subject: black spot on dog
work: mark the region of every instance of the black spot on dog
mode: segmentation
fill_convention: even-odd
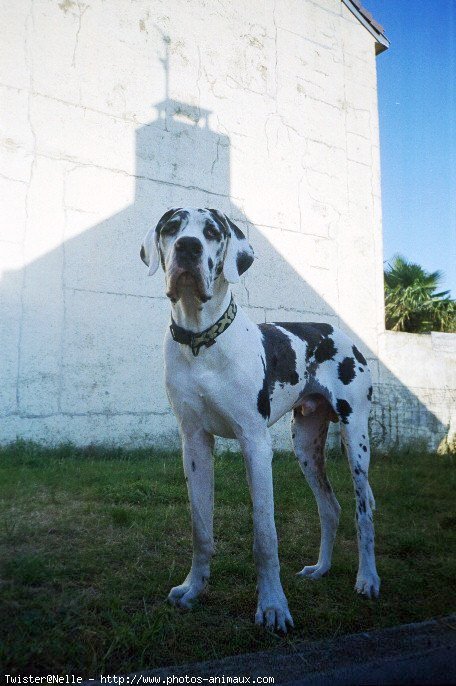
[[[174,212],[178,214],[178,218],[182,220],[185,220],[189,218],[189,212],[186,210],[181,209],[183,208],[179,208]]]
[[[307,461],[303,461],[305,462],[303,463],[306,468],[308,464],[308,462]]]
[[[330,337],[334,330],[331,325],[324,323],[276,322],[275,326],[282,328],[296,336],[301,340],[306,343],[306,368],[302,370],[303,378],[305,383],[299,395],[300,399],[313,394],[323,396],[333,408],[334,399],[329,389],[318,381],[315,375],[320,363],[333,358],[337,351],[333,341]]]
[[[329,338],[325,338],[320,341],[315,351],[315,359],[319,364],[323,362],[328,361],[333,359],[337,352],[333,339]]]
[[[223,236],[227,237],[227,227],[225,221],[222,219],[221,214],[217,210],[213,209],[209,209],[207,210],[211,213],[211,217],[221,232]]]
[[[230,228],[233,232],[235,235],[237,239],[241,240],[245,239],[245,236],[243,232],[227,217],[227,222]]]
[[[359,512],[362,513],[362,512],[366,513],[366,503],[364,499],[360,499],[359,506]]]
[[[358,367],[359,371],[363,373],[364,372],[364,368],[360,366]]]
[[[258,396],[257,405],[259,413],[266,419],[269,419],[271,410],[270,405],[270,400],[268,394],[267,388],[263,387],[259,392]]]
[[[208,259],[208,267],[211,272],[213,268],[213,261],[210,256]]]
[[[362,437],[364,439],[367,437],[363,434]]]
[[[367,452],[367,448],[366,445],[363,445],[362,448],[364,452]]]
[[[349,357],[345,357],[338,365],[338,376],[344,385],[348,385],[355,377],[355,363],[353,358]]]
[[[349,403],[344,399],[337,399],[336,404],[336,410],[339,415],[341,420],[344,424],[348,424],[348,416],[352,413],[352,409]]]
[[[315,322],[311,323],[289,322],[278,322],[277,325],[285,329],[307,343],[306,359],[308,360],[314,355],[317,364],[332,359],[337,352],[333,341],[330,337],[334,330],[332,326],[325,323]]]
[[[323,488],[328,492],[331,492],[331,486],[326,476],[325,475],[322,481]]]
[[[288,383],[295,386],[299,381],[299,377],[296,368],[296,354],[292,346],[289,338],[273,324],[261,324],[259,327],[262,333],[263,345],[266,355],[266,372],[271,376],[270,381],[274,384],[278,382]]]
[[[270,402],[268,384],[267,371],[266,364],[263,358],[262,359],[263,368],[264,372],[263,385],[258,394],[257,403],[257,407],[260,414],[267,420],[270,416]]]
[[[196,466],[194,461],[192,459],[191,468],[192,466],[192,471],[195,471],[196,470]]]
[[[158,250],[161,264],[163,271],[165,271],[165,262],[163,252],[160,246],[158,246]]]
[[[172,209],[167,211],[161,218],[157,224],[155,231],[157,235],[160,234],[161,230],[174,214],[178,212],[182,208],[178,208],[176,209]]]
[[[237,268],[239,275],[241,275],[250,267],[254,260],[253,255],[248,253],[244,251],[242,251],[237,254],[236,262]]]
[[[360,471],[358,467],[355,467],[354,471],[356,475],[359,475],[360,473]]]
[[[292,437],[293,440],[296,436],[296,435],[293,431],[291,435]]]
[[[371,385],[368,390],[367,397],[368,401],[371,401],[372,397],[372,395],[373,389]]]
[[[367,365],[366,359],[364,358],[363,354],[359,351],[355,345],[352,346],[353,354],[354,356],[359,363],[365,366]]]
[[[299,376],[296,370],[296,354],[287,335],[282,332],[278,327],[272,324],[261,324],[259,327],[262,334],[262,340],[266,358],[262,358],[264,373],[263,386],[259,392],[257,404],[260,414],[265,418],[270,418],[270,404],[276,383],[287,383],[291,385],[296,385],[299,381]]]

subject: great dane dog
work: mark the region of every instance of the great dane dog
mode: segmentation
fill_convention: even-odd
[[[372,393],[371,377],[364,356],[346,335],[325,323],[280,322],[256,325],[235,302],[230,288],[253,263],[254,253],[244,234],[228,217],[214,209],[179,208],[167,211],[145,237],[140,254],[152,276],[161,264],[165,273],[166,293],[171,302],[172,316],[165,338],[165,373],[167,392],[179,425],[183,449],[183,461],[192,513],[193,553],[190,571],[182,584],[171,589],[168,598],[175,605],[189,608],[208,582],[213,551],[213,448],[215,435],[239,440],[244,457],[253,507],[254,541],[253,548],[258,580],[258,600],[255,622],[285,631],[293,622],[281,583],[274,515],[271,436],[268,428],[287,412],[292,411],[291,434],[295,453],[316,499],[321,523],[321,539],[318,563],[304,567],[299,575],[317,580],[330,569],[334,541],[340,513],[340,507],[325,473],[324,446],[330,421],[340,421],[342,439],[354,482],[359,561],[355,590],[369,597],[378,595],[380,582],[375,565],[373,516],[374,500],[368,480],[369,458],[368,417]]]

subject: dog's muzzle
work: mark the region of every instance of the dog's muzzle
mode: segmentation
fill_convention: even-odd
[[[173,302],[177,302],[183,289],[194,286],[196,293],[202,302],[206,302],[210,299],[212,294],[207,292],[207,286],[205,283],[202,271],[201,257],[203,253],[203,246],[200,240],[194,237],[183,237],[178,239],[174,245],[173,258],[167,270],[167,275],[168,287],[167,294]]]

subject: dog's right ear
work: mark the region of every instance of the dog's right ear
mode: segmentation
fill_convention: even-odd
[[[149,276],[154,275],[158,268],[160,263],[160,253],[159,242],[160,232],[162,228],[177,210],[175,209],[170,209],[164,214],[159,221],[156,227],[149,230],[145,237],[141,246],[140,253],[141,260],[149,267]]]

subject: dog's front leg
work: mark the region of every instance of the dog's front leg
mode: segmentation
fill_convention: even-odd
[[[293,622],[280,579],[280,570],[276,529],[274,519],[274,510],[272,468],[272,449],[269,431],[265,427],[260,435],[253,432],[251,436],[241,438],[240,441],[246,464],[247,474],[253,507],[254,541],[253,549],[258,579],[258,601],[255,622],[273,629],[277,628],[284,632],[287,632],[287,623],[293,628]]]
[[[213,436],[205,432],[201,429],[196,431],[193,428],[191,432],[183,432],[182,441],[184,470],[191,507],[193,544],[193,557],[190,571],[182,584],[171,589],[168,597],[169,601],[175,605],[189,608],[204,588],[210,575],[210,562],[213,552],[213,490],[214,486],[213,471],[213,459],[212,454],[214,442]]]

